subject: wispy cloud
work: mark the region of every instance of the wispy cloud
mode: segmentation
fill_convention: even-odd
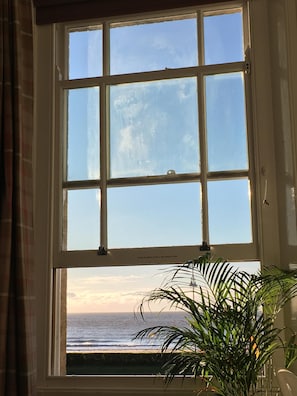
[[[67,306],[68,312],[99,312],[134,311],[140,303],[143,297],[150,291],[161,284],[164,273],[158,272],[157,268],[142,268],[134,267],[133,272],[130,267],[121,268],[86,269],[76,269],[68,270],[67,293]]]

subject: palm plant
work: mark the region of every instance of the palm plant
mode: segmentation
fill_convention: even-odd
[[[185,312],[186,324],[184,328],[163,325],[146,328],[137,334],[136,338],[159,337],[162,342],[161,353],[169,352],[171,357],[164,367],[166,380],[170,381],[177,375],[190,375],[202,377],[206,382],[206,387],[223,396],[247,396],[255,393],[259,374],[277,349],[283,347],[280,337],[281,329],[274,327],[276,315],[289,300],[297,294],[296,272],[287,272],[275,269],[271,270],[264,270],[261,274],[253,275],[235,269],[223,259],[214,259],[207,255],[176,266],[169,281],[163,286],[154,290],[144,298],[140,306],[140,311],[143,316],[146,303],[167,302],[168,306]]]

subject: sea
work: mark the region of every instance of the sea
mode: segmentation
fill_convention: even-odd
[[[109,351],[112,352],[129,352],[154,351],[159,350],[163,341],[152,337],[143,340],[134,338],[138,331],[148,327],[163,325],[172,325],[183,328],[186,324],[185,315],[183,312],[162,312],[160,313],[148,312],[144,314],[144,321],[139,314],[134,314],[133,312],[125,313],[71,313],[67,315],[67,353],[71,353],[78,352],[87,353],[91,352],[96,353]]]

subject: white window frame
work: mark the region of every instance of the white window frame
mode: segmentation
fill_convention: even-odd
[[[52,67],[56,64],[54,49],[54,25],[36,27],[36,48],[38,56],[35,63],[36,77],[36,131],[35,154],[36,168],[35,211],[36,254],[38,286],[37,291],[39,306],[38,310],[40,321],[38,328],[38,387],[40,395],[64,395],[72,392],[76,395],[104,394],[139,395],[161,395],[165,391],[162,379],[147,377],[117,377],[117,384],[113,377],[57,377],[51,368],[51,344],[53,285],[52,275],[56,260],[53,247],[55,243],[55,232],[53,204],[59,197],[53,187],[53,181],[56,176],[53,161],[58,143],[53,132],[55,129],[54,82],[59,72]],[[267,45],[269,35],[266,0],[250,1],[250,14],[252,29],[251,73],[253,128],[253,137],[255,172],[255,180],[257,188],[255,200],[257,211],[257,223],[259,251],[257,255],[263,263],[279,264],[280,253],[278,228],[276,168],[274,154],[275,146],[271,134],[273,130],[273,115],[269,53]],[[189,379],[182,383],[177,379],[168,390],[168,395],[183,395],[192,394],[193,382]],[[227,252],[223,249],[213,252],[227,258]],[[269,206],[263,204],[263,197],[266,197],[267,185]],[[237,260],[244,259],[239,246]],[[194,250],[192,256],[197,256],[197,250]]]
[[[245,176],[250,180],[252,192],[251,210],[253,242],[244,244],[228,244],[212,246],[212,253],[217,256],[226,257],[230,260],[259,260],[258,241],[256,223],[256,206],[254,202],[254,171],[252,151],[252,133],[250,102],[250,76],[245,72],[249,64],[249,59],[228,64],[190,67],[182,70],[167,70],[155,72],[138,73],[129,75],[103,76],[104,77],[75,80],[67,80],[67,60],[63,54],[67,53],[64,47],[68,29],[83,27],[93,22],[87,22],[58,24],[54,33],[58,41],[63,43],[57,52],[56,63],[58,80],[56,80],[56,100],[59,105],[56,107],[57,119],[59,119],[59,113],[64,113],[65,104],[63,103],[64,89],[80,88],[100,85],[103,91],[106,84],[111,84],[135,82],[141,81],[183,77],[197,77],[201,88],[203,86],[203,76],[223,73],[240,71],[245,73],[245,82],[247,125],[247,134],[249,153],[249,168],[248,172],[240,171],[216,172],[212,175],[206,171],[205,155],[201,154],[201,173],[198,179],[202,183],[215,177],[221,180]],[[56,212],[54,216],[54,237],[53,244],[54,256],[53,265],[58,268],[66,268],[80,266],[84,263],[88,266],[134,265],[162,263],[182,263],[190,257],[196,257],[199,252],[199,246],[183,246],[152,248],[108,249],[107,255],[98,256],[96,250],[74,251],[68,251],[62,250],[61,234],[63,217],[62,212],[63,201],[61,185],[78,188],[93,183],[77,182],[63,182],[61,167],[63,159],[61,132],[64,128],[62,119],[61,124],[57,124],[55,132],[57,135],[54,153],[54,164],[58,164],[54,174],[55,180],[54,185],[57,189],[54,196],[56,200],[55,204]],[[201,26],[201,11],[228,10],[231,6],[227,4],[224,6],[220,5],[191,8],[188,12],[197,12],[198,22]],[[125,186],[125,180],[119,179],[106,180],[105,175],[101,175],[104,183],[103,191],[111,185]],[[208,230],[207,211],[203,209],[203,235],[202,240],[209,243]],[[247,26],[247,16],[243,24],[243,33],[246,45],[244,49],[247,58],[249,52],[249,32]],[[203,139],[204,111],[199,111],[200,139]],[[106,246],[104,229],[107,221],[103,215],[101,231],[102,246]],[[200,31],[199,54],[199,65],[203,57],[203,39]],[[173,176],[158,176],[161,181],[172,181]],[[203,89],[199,89],[200,103],[204,103]],[[202,188],[202,205],[207,199],[206,192]],[[112,22],[124,22],[130,18],[111,19]],[[246,3],[243,3],[243,16],[247,15]],[[153,177],[150,182],[145,181],[146,185],[156,183]],[[184,176],[175,176],[176,181],[183,180]],[[137,180],[127,179],[128,184],[132,182],[137,183]],[[110,22],[106,19],[100,22],[106,25]],[[142,186],[143,180],[149,178],[139,178]],[[198,180],[197,175],[193,175],[193,179]],[[232,8],[236,8],[236,4],[232,3]],[[177,15],[184,14],[180,10]],[[108,59],[104,63],[109,63]]]

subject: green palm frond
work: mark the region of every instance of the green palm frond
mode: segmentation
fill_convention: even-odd
[[[284,367],[290,370],[290,366],[297,360],[297,334],[293,331],[290,337],[287,342],[285,341],[280,341],[282,342],[282,346],[284,350],[285,358],[285,363]]]
[[[253,276],[253,282],[257,285],[258,289],[258,297],[262,299],[264,308],[267,315],[272,315],[274,318],[286,304],[293,298],[297,295],[297,271],[289,271],[280,269],[276,267],[264,267],[260,275]]]
[[[166,302],[168,307],[184,311],[187,324],[182,328],[161,325],[144,329],[137,334],[137,338],[157,337],[161,340],[162,346],[161,353],[171,353],[171,358],[164,366],[166,380],[170,381],[177,375],[191,375],[195,377],[202,376],[208,386],[214,377],[215,383],[214,388],[218,394],[226,396],[245,396],[255,391],[258,375],[277,349],[281,346],[279,335],[281,330],[274,327],[274,321],[278,312],[292,297],[297,295],[296,274],[276,269],[264,270],[261,274],[251,275],[245,272],[236,270],[224,260],[212,258],[208,255],[187,262],[174,268],[171,278],[163,286],[152,291],[140,304],[140,311],[143,316],[145,305],[157,302]]]

